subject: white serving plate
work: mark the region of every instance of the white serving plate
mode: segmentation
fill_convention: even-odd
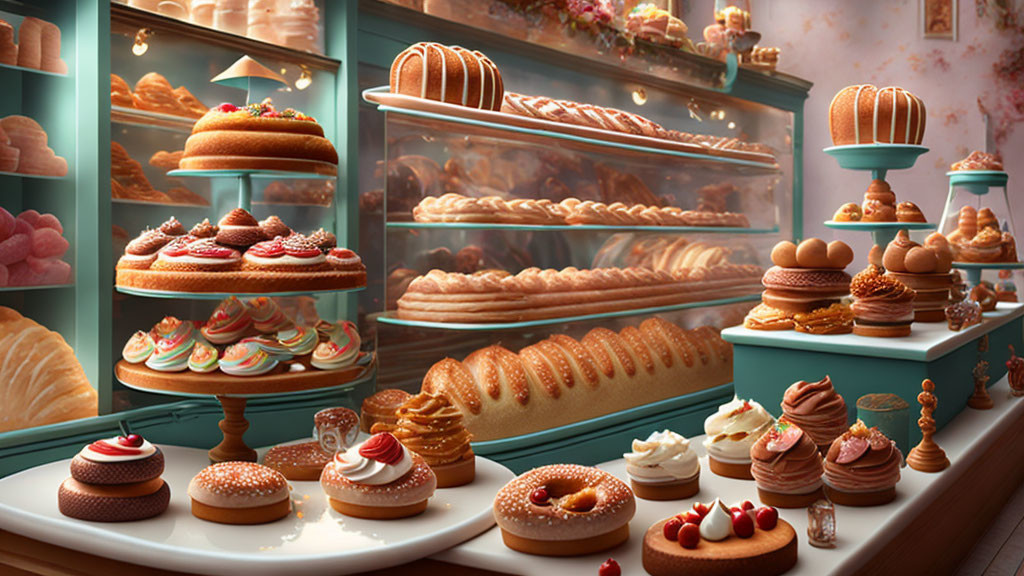
[[[191,573],[222,574],[228,566],[231,572],[250,576],[287,574],[295,571],[304,575],[357,573],[402,564],[440,552],[484,532],[494,524],[491,508],[495,493],[514,476],[506,467],[478,456],[476,481],[464,487],[437,490],[424,514],[411,518],[387,521],[347,518],[329,507],[317,482],[291,482],[294,511],[289,517],[270,524],[251,526],[230,526],[203,521],[191,515],[187,486],[192,477],[209,463],[206,450],[160,445],[168,462],[162,478],[171,486],[171,501],[167,512],[153,519],[122,523],[93,523],[62,516],[57,507],[57,488],[69,474],[69,460],[53,462],[0,479],[0,529],[68,548],[135,564]]]

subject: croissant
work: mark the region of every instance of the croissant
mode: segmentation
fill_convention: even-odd
[[[526,434],[583,420],[724,384],[732,381],[732,348],[709,326],[686,330],[655,316],[636,326],[627,326],[617,333],[604,328],[594,328],[579,341],[565,335],[556,335],[523,349],[517,354],[500,346],[490,346],[473,352],[462,362],[448,358],[433,365],[423,380],[422,392],[445,395],[464,415],[464,424],[478,442]]]
[[[10,308],[0,307],[0,346],[4,352],[0,362],[0,432],[39,426],[97,415],[97,394],[88,381],[71,348],[60,335],[47,329]]]

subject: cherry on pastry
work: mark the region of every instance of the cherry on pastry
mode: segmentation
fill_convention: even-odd
[[[710,509],[705,503],[697,502],[693,504],[692,510],[698,513],[702,518],[707,515]]]
[[[599,567],[598,576],[621,576],[622,573],[620,565],[613,559],[609,558]]]
[[[547,490],[543,488],[538,488],[530,494],[530,499],[532,503],[538,506],[545,506],[549,505],[549,494]]]
[[[747,500],[741,503],[740,507],[743,511],[747,511],[751,510],[755,508],[754,504],[751,501]]]
[[[684,522],[677,517],[671,517],[663,526],[663,534],[665,538],[671,541],[677,541],[680,528],[683,526]]]
[[[699,526],[691,523],[685,523],[680,529],[678,536],[678,541],[682,547],[689,549],[693,549],[697,547],[701,539]]]
[[[118,436],[118,443],[124,446],[131,447],[141,447],[144,441],[140,435],[136,434],[130,434],[126,436]]]
[[[766,506],[758,509],[756,513],[757,527],[763,530],[771,530],[776,527],[778,520],[778,510],[770,506]]]
[[[695,511],[691,510],[682,515],[682,519],[684,523],[688,522],[699,526],[703,520],[704,516]]]
[[[746,512],[742,510],[731,513],[733,533],[740,538],[749,538],[753,536],[755,529],[754,522]]]

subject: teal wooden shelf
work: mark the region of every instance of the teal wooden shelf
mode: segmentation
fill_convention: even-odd
[[[0,176],[28,179],[48,180],[55,181],[71,181],[70,176],[53,176],[30,174],[14,172],[0,171]]]
[[[63,79],[69,79],[70,75],[36,69],[13,65],[4,64],[0,63],[0,70],[7,70],[33,74]]]
[[[22,292],[29,291],[64,289],[68,289],[76,287],[74,283],[67,283],[69,284],[48,285],[26,286],[10,286],[0,287],[0,293]]]
[[[441,330],[486,332],[487,331],[514,330],[552,325],[623,317],[647,315],[687,309],[712,307],[743,302],[751,302],[760,300],[760,293],[734,297],[685,303],[674,305],[633,309],[597,314],[571,316],[520,322],[469,324],[471,323],[453,323],[406,320],[391,316],[389,312],[377,317],[377,321],[386,324],[409,327]]]

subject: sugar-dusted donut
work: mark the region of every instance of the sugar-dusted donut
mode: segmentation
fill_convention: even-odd
[[[200,519],[227,524],[260,524],[274,521],[291,514],[291,504],[287,480],[281,473],[266,466],[250,462],[223,462],[203,468],[190,482],[188,491],[191,501],[191,513]]]
[[[596,468],[572,464],[556,464],[533,469],[512,480],[499,491],[494,501],[494,515],[505,543],[509,548],[526,553],[553,556],[571,556],[588,554],[617,546],[629,538],[629,523],[635,512],[636,507],[634,495],[626,484],[608,473]]]
[[[264,457],[263,465],[281,473],[286,479],[294,481],[316,481],[320,478],[323,468],[334,457],[332,453],[325,452],[318,441],[311,441],[297,444],[278,445],[271,448]]]

